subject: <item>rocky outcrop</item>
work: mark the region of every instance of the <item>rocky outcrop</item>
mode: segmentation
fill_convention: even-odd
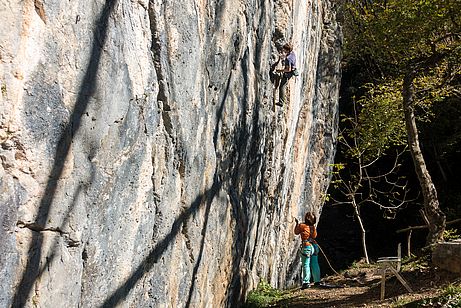
[[[124,307],[222,307],[237,303],[263,278],[278,287],[286,287],[296,282],[299,271],[292,219],[310,209],[319,214],[328,178],[328,167],[333,159],[336,133],[340,35],[329,1],[306,0],[254,1],[209,0],[205,1],[116,0],[78,1],[5,0],[0,5],[1,30],[0,205],[0,307],[95,307],[120,305]],[[287,40],[293,41],[301,75],[290,82],[290,103],[282,107],[273,107],[274,92],[268,76],[269,63],[278,45]]]
[[[455,241],[439,243],[435,245],[432,255],[432,260],[435,265],[445,270],[450,271],[456,273],[461,273],[461,240],[453,240]]]

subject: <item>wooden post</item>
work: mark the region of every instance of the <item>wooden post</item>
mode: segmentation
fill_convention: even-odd
[[[412,230],[409,230],[409,232],[407,238],[407,257],[410,258],[411,256],[411,240]]]
[[[381,281],[381,297],[380,295],[381,300],[383,300],[385,296],[385,287],[386,273],[386,269],[384,266],[382,269],[381,276],[382,274]]]
[[[412,289],[410,287],[407,283],[403,278],[394,268],[391,267],[389,268],[391,271],[404,286],[406,288],[408,292],[413,293]]]

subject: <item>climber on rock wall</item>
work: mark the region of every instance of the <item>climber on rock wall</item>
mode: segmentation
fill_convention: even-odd
[[[317,236],[317,232],[315,227],[316,219],[312,213],[308,212],[305,215],[305,222],[300,224],[297,218],[295,218],[296,225],[294,231],[295,235],[300,235],[302,241],[300,250],[302,263],[302,276],[303,280],[302,289],[310,288],[310,281],[311,271],[314,281],[314,285],[320,285],[320,270],[318,262],[319,247],[315,239]]]
[[[286,103],[287,89],[288,82],[291,77],[298,75],[296,67],[296,56],[290,43],[286,43],[282,48],[280,55],[280,57],[278,61],[282,60],[283,65],[283,69],[276,69],[276,73],[280,74],[281,78],[279,88],[279,97],[278,106],[282,106]]]

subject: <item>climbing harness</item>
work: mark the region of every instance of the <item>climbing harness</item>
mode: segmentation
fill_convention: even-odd
[[[304,253],[303,254],[302,247],[302,246],[298,248],[298,253],[306,258],[310,257],[308,256],[310,255],[308,255]]]

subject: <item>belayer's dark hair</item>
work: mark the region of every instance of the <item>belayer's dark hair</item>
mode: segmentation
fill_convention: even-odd
[[[293,49],[292,45],[289,43],[287,43],[283,45],[282,49],[284,49],[288,51],[289,52],[291,52]]]
[[[305,223],[308,225],[315,225],[316,221],[316,217],[311,212],[307,212],[305,215]]]

